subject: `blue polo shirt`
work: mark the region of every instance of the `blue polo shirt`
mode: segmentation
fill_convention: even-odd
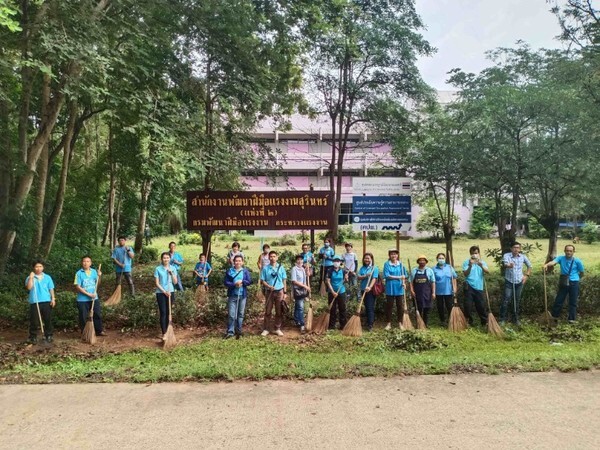
[[[466,277],[466,282],[474,289],[480,291],[484,290],[483,279],[483,268],[486,268],[488,268],[486,261],[481,261],[483,267],[482,269],[478,264],[473,263],[471,270],[468,277]],[[464,272],[468,269],[469,265],[470,258],[463,262],[462,268]]]
[[[162,265],[157,266],[154,272],[154,278],[158,280],[159,285],[167,292],[174,293],[174,289],[172,277],[168,272],[167,268]],[[162,291],[157,287],[154,293],[162,293]],[[171,266],[168,269],[173,270]],[[176,270],[173,272],[176,274]]]
[[[367,282],[371,281],[378,278],[379,274],[379,270],[377,266],[363,266],[359,269],[358,274],[360,276],[367,276],[367,278],[361,280],[360,290],[365,290],[367,286]],[[370,276],[372,280],[368,280]],[[371,270],[373,272],[371,277]]]
[[[74,284],[80,287],[88,293],[92,293],[96,292],[96,286],[98,278],[98,274],[96,270],[91,267],[87,273],[83,268],[76,272]],[[93,299],[89,297],[78,291],[76,300],[79,302],[91,302]]]
[[[180,265],[183,264],[183,259],[182,255],[178,252],[174,252],[173,254],[170,254],[171,258],[170,263],[171,268],[178,272],[181,266]],[[180,264],[175,264],[174,261],[178,262]]]
[[[275,266],[269,265],[262,269],[260,279],[264,281],[269,285],[274,287],[274,290],[280,290],[284,288],[283,280],[288,278],[285,269],[278,262]]]
[[[238,271],[234,267],[230,267],[227,271],[227,275],[231,277],[233,284],[239,281],[243,281],[244,277],[244,267]],[[245,289],[243,285],[240,287],[236,287],[232,288],[231,294],[235,296],[243,296]]]
[[[34,281],[33,288],[29,291],[28,298],[29,304],[49,302],[51,301],[51,295],[50,290],[55,288],[52,278],[48,275],[44,273],[41,274],[41,279],[34,275]],[[28,276],[25,281],[25,284],[27,287],[30,277]]]
[[[328,270],[326,277],[330,280],[330,283],[334,293],[336,292],[339,294],[345,293],[346,291],[344,284],[344,275],[345,275],[344,271],[341,267],[337,270],[333,269]]]
[[[422,274],[423,272],[427,277],[428,281],[431,283],[435,283],[435,277],[434,273],[432,269],[428,267],[426,267],[422,270],[417,267],[417,268],[412,268],[410,280],[414,280],[416,274],[418,273]]]
[[[319,251],[319,254],[322,255],[322,265],[325,267],[332,267],[333,265],[333,259],[332,259],[335,255],[334,249],[331,246],[327,247],[323,246]]]
[[[553,261],[560,265],[561,271],[561,275],[569,275],[569,280],[575,282],[580,281],[580,276],[579,274],[584,272],[584,267],[582,262],[579,258],[575,257],[568,259],[563,255],[556,257]]]
[[[407,272],[403,264],[399,262],[394,265],[389,260],[384,263],[384,278],[386,279],[385,288],[385,294],[391,296],[399,296],[404,294],[404,289],[403,285],[402,280],[394,279],[389,279],[388,276],[407,276]]]
[[[212,268],[209,262],[200,263],[199,261],[195,266],[194,270],[198,273],[204,276],[204,281],[208,283],[208,276],[206,276],[211,270]],[[202,277],[200,277],[196,276],[196,280],[197,282],[201,282]]]
[[[435,278],[436,288],[436,295],[450,295],[454,294],[453,289],[452,283],[452,279],[456,279],[457,275],[454,269],[451,265],[445,263],[443,266],[435,265],[433,268]]]
[[[309,251],[305,253],[301,253],[301,254],[303,258],[303,263],[305,264],[309,264],[314,265],[314,256],[312,252],[310,251]]]
[[[113,250],[111,257],[115,259],[121,263],[126,265],[122,268],[115,264],[116,273],[126,273],[131,272],[132,266],[132,259],[127,252],[128,246],[123,247],[119,246]]]

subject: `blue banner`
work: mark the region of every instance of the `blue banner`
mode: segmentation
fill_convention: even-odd
[[[410,213],[412,205],[411,204],[411,196],[352,196],[352,210],[353,214],[367,213],[368,214],[401,214]]]

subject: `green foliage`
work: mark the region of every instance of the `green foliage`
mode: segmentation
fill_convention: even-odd
[[[419,215],[416,226],[417,232],[427,232],[431,233],[435,236],[439,236],[443,234],[443,228],[446,218],[441,215],[434,201],[430,199],[424,203],[424,210]],[[452,219],[452,228],[455,228],[459,218],[455,213]],[[446,204],[442,202],[441,206],[442,210],[446,211]]]
[[[503,267],[502,261],[504,252],[499,248],[489,248],[484,250],[485,256],[492,258],[494,262],[499,268]],[[522,254],[529,257],[534,251],[542,250],[541,244],[537,242],[534,244],[528,243],[522,244],[521,248]]]
[[[154,262],[158,264],[159,260],[159,252],[157,248],[153,247],[144,247],[142,253],[138,256],[137,261],[141,264],[148,264]]]
[[[177,235],[178,241],[178,245],[202,245],[202,236],[198,233],[188,232],[184,230]]]
[[[600,231],[598,225],[594,223],[590,222],[586,222],[581,232],[581,236],[586,243],[591,244],[599,240],[600,238]]]
[[[402,350],[411,353],[417,353],[425,351],[439,349],[448,345],[436,335],[418,330],[411,330],[403,331],[393,330],[385,334],[385,345],[392,350]]]
[[[548,238],[549,234],[547,230],[542,226],[536,218],[530,217],[528,220],[528,230],[527,237],[531,239],[539,239]]]
[[[489,206],[479,206],[474,208],[471,219],[470,235],[476,239],[488,238],[490,235],[494,227],[493,216],[493,212]]]
[[[276,239],[276,240],[271,241],[271,245],[272,247],[279,246],[285,246],[296,245],[297,241],[296,242],[296,237],[290,234],[284,234]]]

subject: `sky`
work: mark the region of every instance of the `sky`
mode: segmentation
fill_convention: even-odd
[[[447,72],[454,68],[460,68],[468,72],[477,73],[492,64],[485,56],[485,51],[500,47],[515,47],[518,40],[523,40],[533,48],[563,48],[563,44],[554,38],[561,32],[556,18],[549,10],[551,5],[544,0],[415,0],[417,11],[423,20],[427,28],[422,34],[437,51],[432,57],[419,59],[418,64],[422,76],[427,83],[438,90],[453,90],[452,86],[445,83],[448,77]]]

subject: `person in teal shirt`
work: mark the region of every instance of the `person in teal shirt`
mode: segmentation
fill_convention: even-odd
[[[480,250],[478,246],[471,246],[469,250],[470,254],[470,258],[464,261],[462,267],[465,278],[465,312],[469,325],[473,325],[472,310],[474,304],[482,326],[487,326],[487,310],[485,306],[484,293],[484,274],[489,273],[488,265],[480,259]]]
[[[162,340],[164,341],[169,322],[169,301],[172,305],[175,300],[175,286],[178,281],[178,276],[177,272],[170,263],[171,257],[169,252],[163,252],[161,255],[161,264],[155,268],[154,275],[156,290],[155,290],[159,314],[159,318],[162,334]]]
[[[131,273],[132,271],[132,261],[134,257],[134,253],[131,247],[126,245],[126,239],[123,235],[118,238],[118,246],[112,251],[112,258],[115,265],[116,281],[116,285],[120,286],[123,276],[128,283],[131,295],[135,296],[135,289]]]
[[[576,323],[577,304],[579,293],[579,286],[580,280],[584,273],[584,267],[582,261],[574,256],[575,250],[575,246],[570,244],[564,247],[564,256],[562,255],[549,262],[544,265],[544,270],[559,264],[561,271],[561,275],[568,277],[568,284],[564,285],[560,284],[552,310],[552,315],[555,321],[558,321],[565,300],[568,294],[569,298],[568,319],[569,323]]]
[[[435,289],[437,308],[440,321],[445,327],[454,303],[453,301],[457,291],[457,276],[456,272],[452,266],[446,262],[445,253],[438,253],[436,257],[437,263],[433,268],[435,279]]]
[[[275,314],[274,333],[278,336],[283,336],[281,329],[283,321],[282,303],[287,293],[287,276],[286,271],[278,261],[278,253],[270,250],[269,255],[270,264],[262,269],[260,277],[260,281],[266,292],[265,313],[264,317],[263,330],[260,336],[267,336],[270,332],[270,325],[273,307],[275,307]]]
[[[327,270],[333,266],[333,258],[335,254],[335,251],[332,245],[332,242],[330,238],[325,238],[323,247],[319,251],[318,256],[321,261],[320,273],[319,284],[323,281]]]
[[[175,271],[177,275],[177,282],[175,286],[175,290],[183,291],[184,289],[182,283],[182,277],[180,276],[183,265],[184,260],[181,254],[175,250],[176,248],[176,242],[170,242],[169,245],[170,265]]]
[[[202,286],[207,292],[208,290],[209,277],[212,271],[212,267],[210,263],[206,259],[206,255],[203,253],[199,255],[199,262],[195,264],[194,273],[197,287]]]
[[[102,321],[100,300],[97,293],[97,288],[99,285],[102,272],[92,268],[92,261],[91,257],[86,255],[81,259],[82,268],[76,273],[74,283],[77,290],[77,301],[79,325],[82,332],[85,326],[91,308],[93,303],[93,318],[94,328],[97,336],[107,336],[103,329],[103,325]]]
[[[386,330],[390,330],[392,318],[394,303],[396,304],[398,323],[401,328],[402,319],[404,312],[404,307],[405,281],[408,274],[406,269],[403,264],[399,261],[399,251],[394,248],[388,250],[388,260],[384,265],[383,273],[386,283],[385,287],[386,301]]]
[[[53,280],[50,275],[44,273],[44,266],[42,260],[36,260],[33,265],[33,270],[25,280],[25,285],[29,292],[29,334],[28,343],[33,344],[37,343],[37,331],[39,326],[41,329],[40,316],[41,315],[44,327],[44,339],[50,344],[53,340],[53,333],[52,310],[56,304]]]
[[[346,289],[344,283],[348,281],[348,274],[346,270],[341,267],[342,257],[338,255],[334,255],[332,259],[332,266],[326,271],[325,279],[328,292],[328,303],[330,306],[330,314],[329,329],[331,330],[335,329],[337,320],[338,310],[339,312],[339,317],[340,329],[343,329],[347,322],[346,311]],[[335,304],[331,305],[333,301]]]
[[[379,276],[379,270],[374,261],[374,257],[372,253],[365,253],[362,260],[362,265],[358,271],[357,278],[360,283],[360,289],[361,293],[364,297],[364,301],[367,319],[367,330],[372,332],[375,318],[375,309],[376,299],[372,291],[372,289]]]

